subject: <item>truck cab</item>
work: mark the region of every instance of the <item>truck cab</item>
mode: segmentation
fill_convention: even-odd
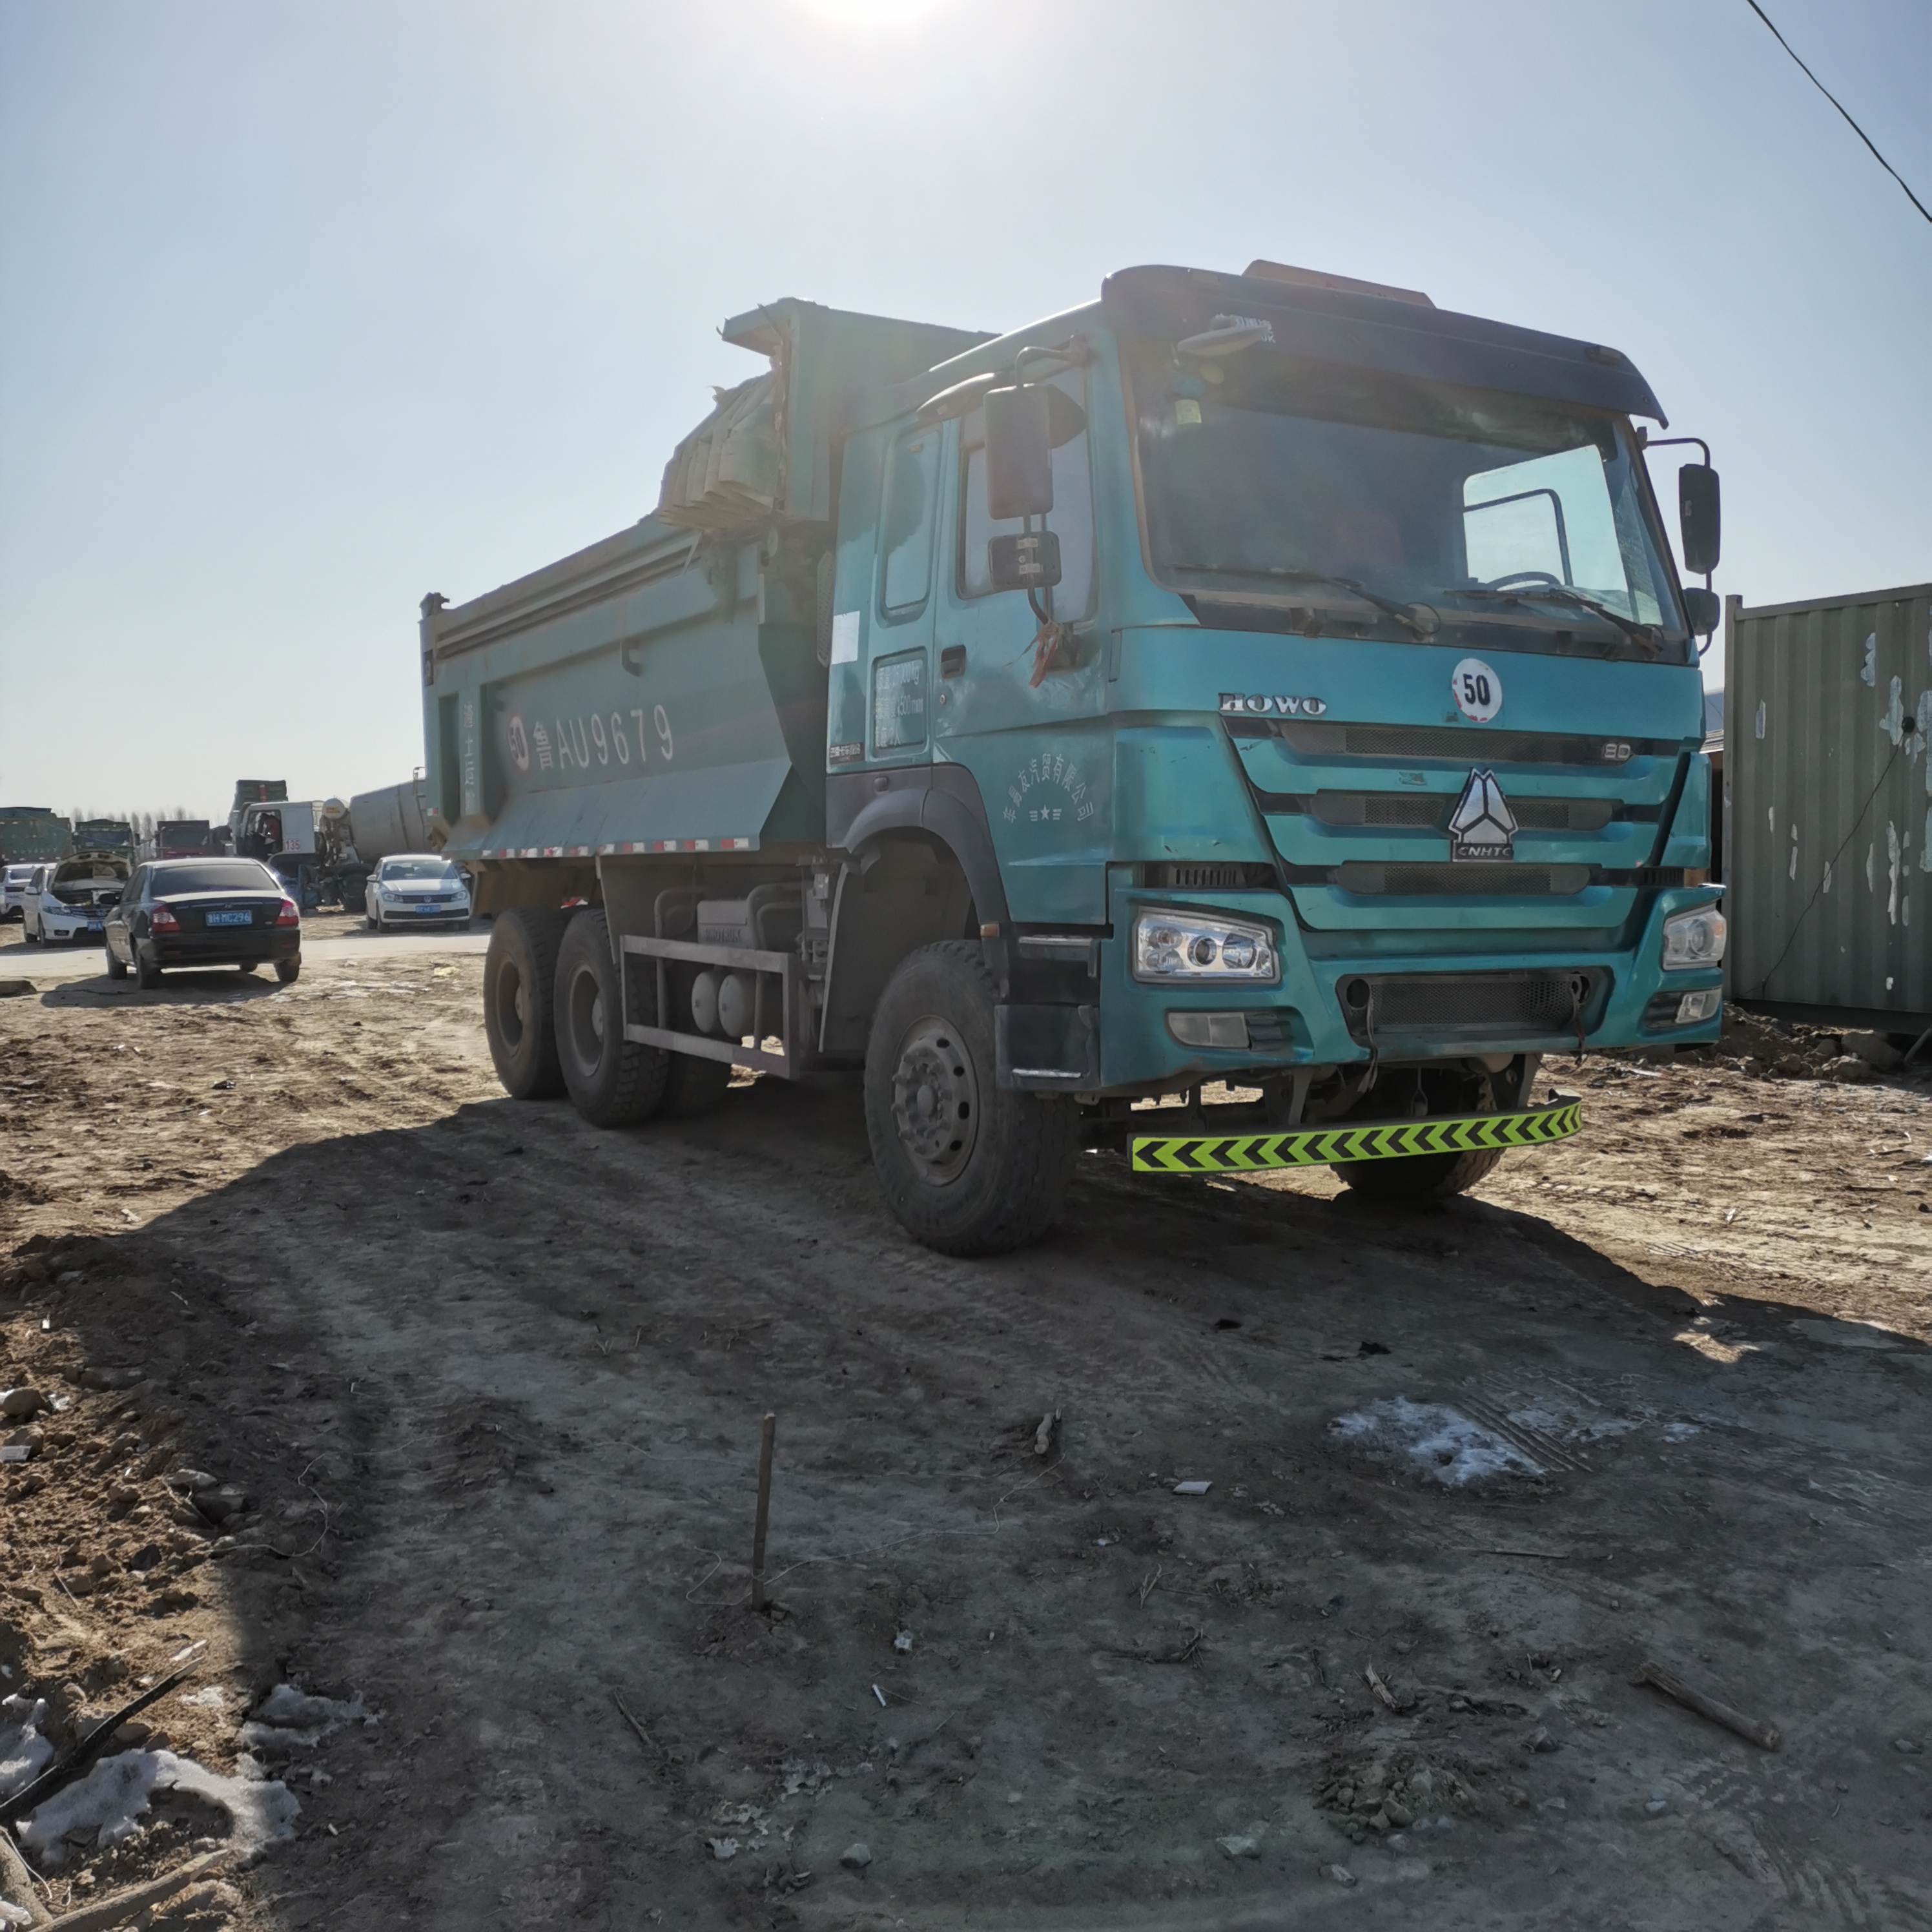
[[[1350,1184],[1398,1200],[1467,1186],[1509,1146],[1573,1132],[1575,1108],[1532,1096],[1543,1055],[1710,1039],[1718,1028],[1724,920],[1704,878],[1708,805],[1696,636],[1714,623],[1715,596],[1681,583],[1645,464],[1656,398],[1619,350],[1437,310],[1426,297],[1257,262],[1241,275],[1156,266],[1111,276],[1094,303],[844,392],[814,418],[810,304],[776,304],[726,329],[771,356],[778,466],[757,438],[759,398],[734,391],[674,460],[655,524],[460,610],[424,610],[428,784],[488,909],[583,903],[602,917],[629,1046],[770,1071],[861,1069],[887,1198],[920,1238],[968,1252],[1034,1232],[1077,1145],[1117,1147],[1141,1168],[1194,1172],[1328,1160]],[[1707,463],[1684,466],[1678,506],[1688,566],[1715,563],[1716,480]]]

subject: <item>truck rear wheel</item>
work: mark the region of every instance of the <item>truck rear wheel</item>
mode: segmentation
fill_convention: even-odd
[[[496,1070],[506,1092],[518,1100],[550,1097],[564,1090],[554,1030],[554,986],[558,951],[568,916],[557,910],[523,908],[506,912],[496,922],[486,957],[484,998],[486,1035]]]
[[[554,1022],[558,1060],[565,1085],[580,1116],[594,1126],[611,1128],[640,1123],[658,1111],[664,1094],[670,1055],[624,1040],[622,983],[604,912],[586,909],[572,916],[559,948],[556,966]]]
[[[883,992],[872,1026],[864,1071],[866,1109],[871,1150],[889,1206],[915,1240],[944,1252],[970,1257],[1005,1252],[1038,1239],[1058,1216],[1070,1185],[1078,1150],[1078,1114],[1072,1101],[998,1089],[994,1046],[994,986],[975,945],[954,940],[922,947],[902,962]]]

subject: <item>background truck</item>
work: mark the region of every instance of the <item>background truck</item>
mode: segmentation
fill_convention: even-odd
[[[110,856],[125,860],[130,868],[136,856],[136,840],[132,822],[102,819],[75,820],[73,826],[76,855]]]
[[[1349,1186],[1404,1202],[1466,1187],[1511,1147],[1575,1132],[1575,1102],[1532,1096],[1540,1055],[1714,1038],[1725,928],[1705,867],[1708,806],[1696,638],[1718,620],[1714,594],[1678,584],[1633,417],[1664,422],[1648,384],[1618,350],[1435,309],[1426,297],[1258,262],[1240,275],[1156,266],[1112,275],[1094,302],[998,338],[780,301],[729,321],[724,338],[769,360],[678,447],[655,516],[459,608],[424,600],[420,640],[429,802],[496,923],[485,969],[485,1028],[502,1084],[520,1097],[566,1091],[586,1120],[610,1126],[716,1105],[734,1065],[776,1076],[860,1075],[872,1149],[887,1202],[916,1238],[953,1253],[989,1252],[1032,1239],[1053,1219],[1082,1148],[1115,1149],[1139,1170],[1202,1172],[1329,1162]],[[1706,462],[1678,473],[1685,568],[1707,575],[1717,560],[1718,482]]]
[[[363,863],[352,841],[348,808],[339,800],[290,800],[286,797],[243,804],[236,833],[236,855],[260,860],[280,875],[304,910],[333,904],[359,910],[370,867]]]
[[[74,849],[71,830],[68,821],[47,807],[0,807],[0,865],[57,861],[71,856]]]
[[[357,856],[365,868],[371,868],[385,857],[405,854],[427,854],[439,848],[444,830],[434,825],[428,813],[427,790],[423,778],[418,776],[377,791],[352,795],[347,808],[350,834]]]
[[[215,849],[210,821],[194,819],[163,820],[156,821],[154,832],[154,856],[159,859],[198,856],[210,854]]]

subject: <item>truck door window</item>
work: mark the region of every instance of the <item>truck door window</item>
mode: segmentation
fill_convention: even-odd
[[[940,431],[928,427],[904,433],[895,442],[887,463],[880,524],[881,613],[888,620],[902,620],[923,610],[929,592],[934,542]]]
[[[1482,584],[1534,572],[1624,607],[1639,621],[1657,624],[1662,616],[1658,592],[1641,544],[1622,528],[1620,502],[1605,488],[1604,453],[1594,442],[1472,474],[1463,479],[1463,524],[1468,576]]]
[[[1052,452],[1054,507],[1045,521],[1060,540],[1063,579],[1054,592],[1054,614],[1062,621],[1076,621],[1091,614],[1094,590],[1094,519],[1088,434],[1085,430]],[[1021,530],[1018,520],[994,520],[988,513],[984,465],[982,417],[976,411],[963,422],[958,584],[960,595],[967,599],[994,594],[988,568],[988,545],[991,538]],[[1079,372],[1071,372],[1056,381],[1084,406]]]

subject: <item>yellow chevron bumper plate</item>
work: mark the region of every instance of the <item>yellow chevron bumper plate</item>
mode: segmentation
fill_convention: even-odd
[[[1574,1135],[1580,1128],[1580,1104],[1573,1100],[1511,1112],[1340,1124],[1330,1126],[1233,1136],[1133,1136],[1130,1142],[1131,1166],[1136,1171],[1182,1174],[1259,1171],[1306,1165],[1538,1145]]]

